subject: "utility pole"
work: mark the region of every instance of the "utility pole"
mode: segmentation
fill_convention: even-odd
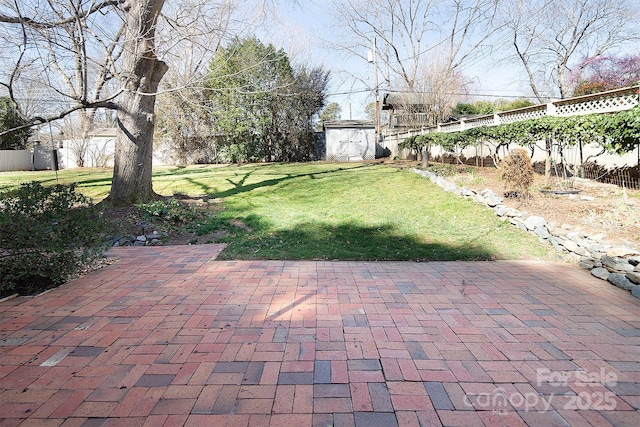
[[[373,63],[373,71],[375,75],[375,87],[372,89],[376,99],[376,143],[380,141],[380,99],[378,87],[378,56],[376,44],[376,38],[374,37],[372,41],[372,49],[370,53],[367,58],[371,62]]]
[[[375,83],[374,93],[375,95],[375,114],[376,126],[375,128],[376,142],[380,142],[380,112],[379,89],[378,73],[377,60],[377,50],[376,39],[374,35],[372,42],[372,54],[369,62],[373,62],[374,67]]]

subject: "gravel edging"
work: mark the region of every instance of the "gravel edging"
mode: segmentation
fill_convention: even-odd
[[[432,172],[418,169],[412,171],[427,178],[447,192],[455,194],[464,198],[471,199],[493,210],[496,215],[506,220],[519,229],[536,235],[540,241],[552,245],[555,250],[563,254],[583,268],[589,270],[592,275],[622,289],[629,291],[635,298],[640,298],[640,252],[637,248],[625,245],[615,245],[606,241],[604,234],[588,234],[581,231],[573,230],[571,226],[566,224],[559,227],[546,221],[543,217],[532,215],[503,205],[503,198],[488,189],[478,192],[465,187],[459,187],[454,183]]]

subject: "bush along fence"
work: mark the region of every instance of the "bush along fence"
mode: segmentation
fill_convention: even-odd
[[[581,267],[589,270],[593,276],[606,281],[613,285],[631,292],[636,298],[640,298],[640,251],[635,247],[614,245],[606,241],[603,234],[595,234],[591,235],[573,229],[568,224],[558,227],[539,216],[529,215],[525,212],[505,206],[502,197],[487,189],[479,193],[464,187],[459,188],[456,184],[430,171],[414,169],[415,172],[429,179],[444,190],[462,197],[471,199],[486,206],[494,211],[496,215],[507,220],[513,225],[524,231],[532,233],[542,241],[552,245],[554,249],[579,263]]]
[[[495,165],[506,154],[512,145],[527,147],[535,161],[536,149],[547,163],[545,172],[549,175],[552,164],[561,164],[564,169],[563,174],[584,176],[583,165],[606,154],[623,155],[638,148],[638,155],[634,156],[632,166],[640,162],[640,86],[627,88],[504,112],[416,130],[403,135],[397,134],[398,147],[413,152],[416,156],[435,147],[439,147],[443,153],[449,153],[458,158],[470,147],[481,147],[482,158],[490,157]],[[631,157],[624,160],[629,163]]]

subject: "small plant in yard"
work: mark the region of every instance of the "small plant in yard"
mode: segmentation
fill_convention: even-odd
[[[149,221],[149,227],[154,227],[164,231],[185,231],[194,232],[199,229],[202,225],[210,222],[215,215],[210,205],[196,205],[180,201],[174,198],[169,198],[165,199],[144,204],[134,205],[142,218]]]
[[[149,219],[160,219],[167,222],[178,225],[188,223],[196,219],[201,216],[201,213],[189,206],[180,202],[174,198],[168,198],[168,199],[156,201],[144,204],[139,204],[135,206],[141,214]]]
[[[76,186],[59,184],[45,187],[40,182],[30,182],[9,190],[0,191],[0,295],[5,296],[13,293],[30,294],[39,292],[59,285],[89,265],[102,258],[105,252],[103,231],[107,226],[98,209],[88,198],[76,192]]]
[[[505,183],[505,196],[510,197],[528,197],[530,193],[530,189],[534,181],[534,171],[531,164],[531,160],[526,150],[522,149],[515,149],[510,151],[500,164],[501,178]]]

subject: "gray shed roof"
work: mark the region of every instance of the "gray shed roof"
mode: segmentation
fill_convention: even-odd
[[[324,128],[375,128],[376,124],[375,121],[365,120],[335,120],[331,121],[325,121],[323,124]]]

